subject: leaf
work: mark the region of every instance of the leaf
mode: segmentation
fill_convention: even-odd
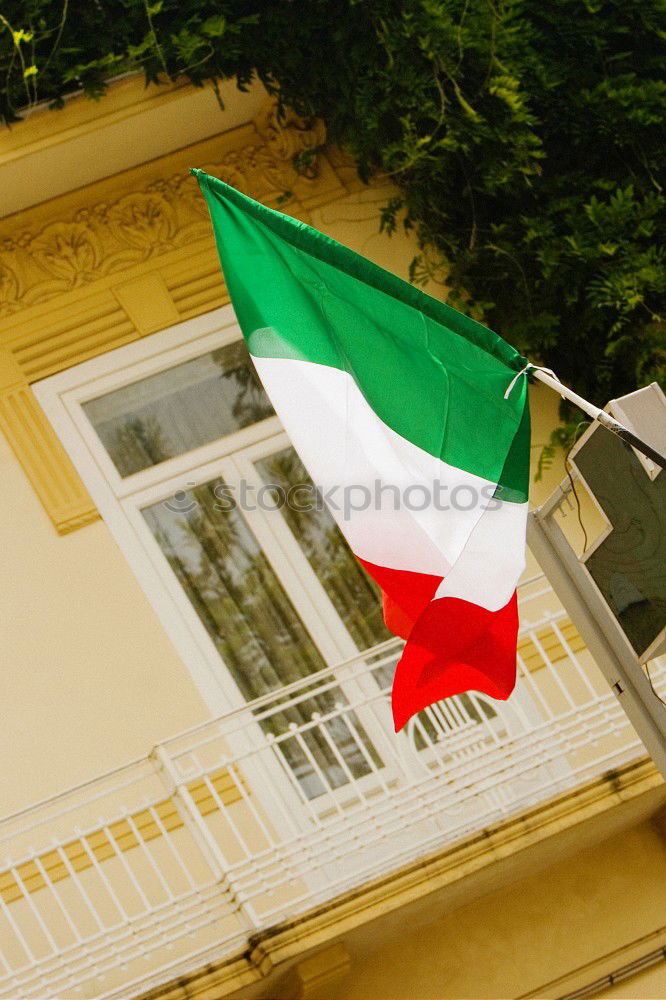
[[[222,15],[215,15],[208,18],[201,26],[202,33],[210,37],[221,37],[225,33],[227,25],[226,18]]]
[[[456,81],[452,81],[457,100],[466,115],[475,121],[480,121],[480,114],[471,106],[462,93],[458,84]]]
[[[33,37],[33,32],[24,30],[25,29],[21,29],[12,32],[13,41],[15,46],[18,48],[22,42],[28,42],[32,41]]]

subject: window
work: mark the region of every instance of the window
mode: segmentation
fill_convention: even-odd
[[[44,381],[36,392],[183,658],[215,713],[232,708],[341,662],[387,638],[376,586],[356,561],[326,508],[306,512],[273,502],[276,494],[310,481],[280,425],[261,386],[230,307],[120,349]],[[325,735],[305,732],[303,745],[286,739],[281,749],[307,798],[315,799],[325,791],[321,775],[333,790],[370,772],[368,757],[381,767],[381,755],[360,717],[351,715],[331,719]],[[314,695],[269,720],[275,737],[317,712],[323,714],[348,697],[343,686]]]

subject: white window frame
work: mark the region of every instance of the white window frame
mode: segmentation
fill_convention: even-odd
[[[213,717],[247,704],[208,632],[185,594],[141,514],[141,509],[192,485],[203,483],[219,475],[231,484],[245,474],[260,476],[248,460],[240,464],[231,453],[247,448],[254,459],[290,444],[277,417],[273,416],[126,477],[121,477],[82,407],[88,401],[212,350],[243,339],[231,305],[84,362],[34,385],[35,394],[106,523]],[[332,667],[360,654],[325,591],[278,511],[269,525],[269,514],[259,510],[242,514],[326,665]],[[391,729],[387,705],[387,725],[384,729],[362,712],[361,723],[387,766],[396,750],[388,744]],[[359,681],[346,670],[340,686],[350,701],[369,686],[379,690],[371,675]],[[371,783],[371,773],[359,782]]]
[[[182,609],[187,600],[174,594],[168,578],[156,565],[155,554],[146,546],[147,532],[138,534],[126,500],[133,491],[185,479],[195,457],[200,462],[220,456],[220,441],[214,442],[122,479],[118,473],[82,409],[82,404],[102,394],[239,339],[241,334],[231,306],[227,306],[80,364],[33,385],[34,393],[88,490],[101,516],[112,533],[208,708],[215,717],[240,705],[218,664],[211,657],[209,636],[203,641],[201,622],[195,626]],[[229,436],[230,448],[236,447],[279,430],[279,421],[274,417]]]

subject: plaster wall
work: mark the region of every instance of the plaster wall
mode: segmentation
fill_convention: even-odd
[[[427,914],[396,931],[395,925],[384,941],[368,924],[361,939],[348,945],[351,957],[350,975],[319,989],[317,1000],[410,1000],[441,1000],[445,998],[476,1000],[531,996],[554,998],[569,992],[566,984],[548,989],[547,984],[666,924],[666,844],[654,825],[648,821],[497,889],[429,923]],[[666,960],[646,971],[598,994],[603,997],[660,998],[666,997]],[[607,973],[623,964],[621,957],[608,963]],[[588,981],[594,981],[601,972],[595,969]]]

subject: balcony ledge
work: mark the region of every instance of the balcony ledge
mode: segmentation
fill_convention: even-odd
[[[350,941],[373,920],[373,940],[393,938],[408,922],[414,926],[428,912],[430,921],[503,885],[539,871],[552,863],[600,842],[655,815],[666,801],[666,787],[652,760],[644,757],[618,768],[466,838],[348,892],[293,919],[283,921],[250,937],[247,948],[217,962],[212,955],[207,963],[188,973],[179,972],[177,981],[157,986],[137,996],[136,1000],[210,1000],[234,994],[237,1000],[248,1000],[262,996],[281,997],[285,979],[292,984],[296,965],[313,953],[340,940]]]

